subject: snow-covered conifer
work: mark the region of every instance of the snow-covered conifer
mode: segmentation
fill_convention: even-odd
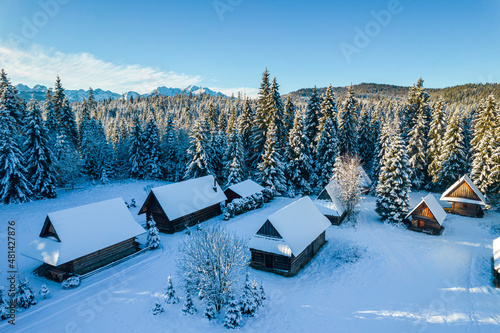
[[[131,142],[129,152],[129,162],[131,167],[130,172],[131,177],[137,179],[142,179],[144,175],[144,165],[146,152],[144,147],[145,141],[142,128],[141,123],[137,116],[134,120],[132,132],[131,137]]]
[[[413,187],[419,190],[425,185],[428,177],[427,172],[427,126],[423,110],[419,109],[415,125],[410,131],[408,135],[408,145],[407,150],[409,159],[410,175],[410,181]]]
[[[20,281],[19,282],[16,286],[15,297],[17,307],[27,309],[33,305],[37,304],[37,302],[35,298],[35,294],[31,288],[28,279],[25,278],[24,280]]]
[[[185,179],[197,178],[203,176],[205,176],[212,173],[212,167],[210,164],[210,153],[208,137],[208,124],[206,118],[203,117],[195,123],[191,136],[191,144],[188,151],[189,159],[184,176]]]
[[[348,94],[342,105],[342,107],[339,116],[339,155],[344,155],[348,154],[352,156],[356,155],[358,151],[357,146],[357,116],[359,104],[358,100],[355,97],[352,84],[349,89]]]
[[[321,133],[323,130],[327,119],[331,119],[334,123],[334,125],[337,129],[337,121],[338,113],[337,104],[334,96],[333,95],[333,88],[331,84],[330,84],[325,93],[322,97],[321,101],[320,110],[320,116],[318,122],[318,135],[316,136],[315,143],[319,142]]]
[[[162,306],[161,302],[158,300],[155,304],[155,305],[152,310],[152,314],[155,315],[156,315],[160,314],[164,312],[164,308]]]
[[[249,280],[249,276],[247,272],[245,279],[242,296],[241,295],[240,304],[241,314],[245,316],[253,317],[257,308],[258,304],[256,303],[256,299],[254,293],[253,293],[251,284]]]
[[[224,319],[224,325],[225,327],[230,329],[234,329],[242,325],[242,316],[240,311],[240,307],[237,300],[234,297],[230,299],[229,303]]]
[[[245,157],[241,140],[241,136],[236,128],[230,135],[228,142],[228,146],[225,159],[227,161],[224,170],[224,178],[226,181],[226,186],[230,186],[240,182],[244,180],[245,174]]]
[[[165,302],[168,304],[177,304],[179,301],[178,297],[176,295],[175,290],[173,284],[172,277],[168,275],[167,289],[165,294],[166,298]]]
[[[147,220],[148,227],[147,244],[148,248],[153,249],[157,249],[160,245],[160,240],[159,231],[154,220],[150,217],[149,212],[147,215],[148,222]]]
[[[258,166],[259,174],[259,179],[262,185],[269,188],[279,194],[284,193],[286,188],[283,162],[277,146],[278,141],[277,136],[276,127],[272,123],[268,129],[262,161]]]
[[[197,311],[192,300],[191,293],[190,289],[186,289],[186,297],[185,301],[183,305],[182,311],[184,315],[190,314],[191,315],[195,314]]]
[[[438,181],[438,174],[441,168],[441,160],[440,160],[442,152],[441,149],[443,146],[443,138],[445,134],[446,129],[444,107],[445,109],[445,104],[444,99],[440,98],[433,108],[432,113],[432,119],[430,123],[428,148],[427,152],[428,160],[428,173],[431,180],[435,185]]]
[[[50,295],[50,291],[46,285],[44,284],[43,283],[39,292],[40,296],[44,298],[42,299],[45,299]]]
[[[26,139],[24,146],[26,147],[25,156],[27,156],[27,177],[33,187],[31,189],[35,197],[42,198],[56,198],[55,186],[56,182],[55,162],[55,158],[49,146],[48,135],[42,119],[41,112],[36,102],[30,101],[28,108],[28,114],[25,121],[25,127],[24,131]]]
[[[217,313],[213,302],[209,299],[205,304],[205,308],[204,310],[203,317],[209,320],[209,321],[214,319],[217,317]]]
[[[145,138],[144,147],[145,160],[144,161],[144,177],[148,179],[158,180],[163,178],[161,166],[161,154],[159,133],[156,121],[153,116],[150,116],[149,120],[146,126],[144,134]]]
[[[309,99],[304,118],[303,133],[307,138],[311,148],[313,147],[317,134],[318,134],[319,120],[321,109],[321,105],[320,98],[317,91],[316,86],[313,89],[310,99]]]

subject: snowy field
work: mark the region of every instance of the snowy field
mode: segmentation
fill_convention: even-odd
[[[245,319],[241,332],[500,332],[500,290],[493,288],[491,270],[492,240],[500,235],[500,213],[487,212],[483,220],[449,215],[444,224],[446,228],[441,236],[432,236],[381,223],[374,212],[375,198],[369,195],[363,203],[357,226],[331,226],[326,233],[327,243],[314,259],[295,277],[286,278],[248,268],[251,278],[263,283],[268,298],[256,317]],[[130,181],[105,185],[89,186],[83,189],[59,193],[58,199],[33,202],[19,205],[0,206],[0,259],[0,285],[8,286],[5,276],[6,264],[7,220],[16,220],[19,272],[30,279],[32,288],[38,292],[42,283],[47,285],[51,291],[51,297],[45,300],[38,298],[38,304],[17,314],[15,327],[1,321],[0,332],[227,332],[220,319],[217,323],[202,319],[202,304],[196,303],[199,312],[193,316],[182,316],[182,303],[174,305],[164,304],[165,313],[153,317],[151,310],[155,302],[164,292],[168,275],[172,275],[178,296],[184,297],[176,271],[178,245],[186,236],[183,232],[173,235],[161,235],[163,245],[160,249],[143,254],[84,280],[81,286],[73,290],[63,290],[60,284],[34,276],[31,272],[40,263],[19,255],[20,250],[38,235],[47,213],[58,210],[121,196],[128,202],[134,197],[138,206],[130,210],[138,222],[143,223],[146,217],[136,215],[147,194],[144,189],[148,184],[161,185],[165,182]],[[277,198],[261,209],[241,215],[226,222],[220,216],[205,222],[201,226],[220,223],[247,240],[253,235],[269,215],[293,201],[287,198]],[[427,192],[412,193],[411,205],[416,205]]]

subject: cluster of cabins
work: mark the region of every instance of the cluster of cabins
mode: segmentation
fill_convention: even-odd
[[[136,238],[146,232],[132,217],[123,199],[118,198],[51,213],[47,215],[38,239],[30,243],[21,254],[43,262],[47,267],[53,279],[61,281],[70,274],[84,274],[137,251],[139,247]],[[249,241],[252,267],[286,276],[293,276],[312,259],[325,243],[325,231],[330,226],[340,224],[347,213],[338,196],[338,185],[332,180],[313,202],[309,197],[304,197],[270,215]],[[263,187],[250,180],[231,186],[223,191],[212,175],[154,188],[149,193],[139,212],[154,220],[160,232],[172,234],[221,214],[221,204],[228,203],[237,198],[245,198],[262,191]],[[450,213],[482,217],[485,198],[468,176],[464,176],[443,193],[441,200],[451,203]],[[431,193],[407,214],[408,229],[434,234],[441,234],[447,213]],[[497,285],[500,272],[500,238],[495,240],[493,266]],[[372,182],[363,170],[363,187],[367,192]]]

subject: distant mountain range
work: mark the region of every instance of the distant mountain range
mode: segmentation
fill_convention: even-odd
[[[131,90],[123,95],[109,91],[105,91],[98,88],[94,90],[94,96],[97,101],[109,99],[120,99],[122,96],[128,99],[131,97],[135,98],[138,96],[144,97],[154,95],[160,95],[171,96],[179,94],[207,94],[211,96],[226,96],[220,92],[216,92],[210,89],[193,85],[183,88],[177,88],[159,87],[151,92],[146,94],[140,94]],[[32,88],[22,84],[19,84],[15,86],[19,94],[22,99],[29,100],[32,98],[39,101],[44,101],[47,90],[47,87],[40,85],[36,85]],[[70,102],[81,102],[88,97],[89,91],[87,90],[80,89],[78,90],[65,90],[65,94]]]

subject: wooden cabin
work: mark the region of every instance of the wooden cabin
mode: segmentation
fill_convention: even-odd
[[[370,191],[371,187],[372,181],[362,166],[360,165],[358,168],[360,172],[361,178],[361,185],[363,192],[363,194],[367,194]]]
[[[493,241],[493,255],[492,262],[493,268],[492,266],[493,271],[493,275],[494,279],[493,282],[495,286],[495,287],[500,288],[500,237]]]
[[[309,262],[325,243],[325,231],[331,225],[327,218],[319,211],[309,197],[305,197],[298,200],[269,216],[265,222],[251,239],[249,243],[249,247],[251,252],[251,261],[250,266],[254,268],[279,274],[285,276],[293,276]]]
[[[198,178],[154,188],[150,192],[138,214],[150,214],[155,222],[160,232],[172,234],[221,214],[222,213],[220,204],[224,202],[227,198],[213,176],[210,175]]]
[[[20,254],[42,262],[49,266],[49,271],[53,278],[60,282],[71,273],[78,274],[84,274],[133,253],[137,251],[136,237],[146,232],[133,218],[122,198],[114,199],[54,212],[47,215],[38,239],[31,242]]]
[[[406,217],[409,222],[408,228],[412,230],[433,234],[440,234],[444,228],[442,225],[445,219],[447,214],[432,194],[429,194],[424,198],[420,202]]]
[[[250,197],[254,194],[261,193],[265,188],[250,179],[233,185],[228,187],[224,192],[227,198],[226,203],[229,203],[235,199],[242,198]]]
[[[346,211],[345,208],[338,197],[338,185],[336,181],[332,180],[318,196],[314,203],[320,212],[328,218],[333,225],[338,225],[342,222],[346,215]]]
[[[484,214],[482,207],[486,205],[486,200],[483,194],[479,190],[468,176],[464,175],[443,193],[440,200],[450,202],[452,205],[450,212],[456,214],[475,217],[482,217]]]

